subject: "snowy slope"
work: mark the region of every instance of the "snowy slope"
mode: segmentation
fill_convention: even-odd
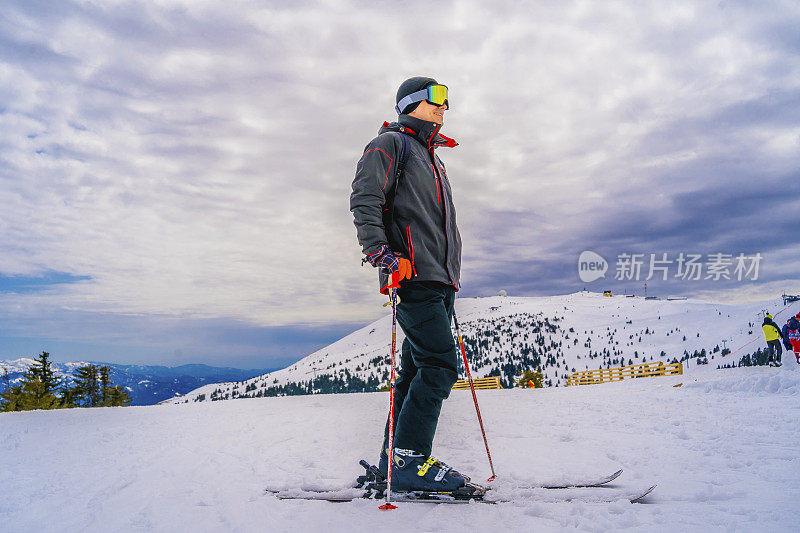
[[[378,511],[373,500],[344,504],[277,500],[263,488],[307,487],[330,488],[349,483],[358,472],[358,458],[376,459],[388,400],[387,393],[298,396],[141,407],[81,409],[0,414],[0,527],[4,532],[143,531],[205,532],[396,531],[797,531],[800,525],[797,509],[800,480],[800,366],[792,362],[781,368],[692,369],[684,376],[658,377],[583,387],[478,391],[478,395],[497,472],[496,490],[514,494],[520,485],[625,469],[617,487],[636,487],[658,482],[658,489],[642,505],[620,500],[609,503],[547,503],[525,498],[509,504],[444,506],[405,504],[388,514]],[[454,391],[444,405],[433,452],[477,480],[487,478],[489,471],[469,391]]]
[[[582,292],[568,295],[548,297],[499,297],[458,299],[456,306],[474,377],[501,375],[508,384],[520,370],[530,370],[539,362],[548,385],[565,385],[567,376],[576,370],[619,366],[646,361],[682,359],[683,355],[706,350],[709,364],[713,366],[737,362],[741,356],[763,347],[763,335],[760,327],[764,310],[771,312],[780,324],[800,310],[800,301],[784,307],[781,300],[734,305],[692,300],[648,300],[623,296],[605,297],[597,293]],[[204,386],[182,397],[173,399],[173,403],[256,396],[280,385],[299,384],[317,392],[321,389],[311,380],[328,376],[347,381],[357,377],[373,387],[361,390],[371,390],[388,379],[391,319],[388,315],[284,369],[241,382]],[[726,347],[734,352],[726,357],[721,357],[721,350]],[[689,366],[696,363],[694,359],[687,362]]]

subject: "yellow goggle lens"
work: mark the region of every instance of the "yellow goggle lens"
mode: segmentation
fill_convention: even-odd
[[[442,105],[448,101],[448,90],[446,86],[442,85],[433,85],[428,87],[428,101],[433,104],[438,105]]]

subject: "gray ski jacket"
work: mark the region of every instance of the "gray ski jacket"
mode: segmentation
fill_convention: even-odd
[[[441,125],[401,114],[397,123],[384,123],[379,130],[379,135],[367,145],[358,164],[350,198],[350,209],[353,214],[359,242],[365,254],[370,255],[386,244],[396,255],[411,260],[413,275],[410,281],[440,281],[460,289],[461,242],[451,190],[444,164],[433,151],[440,146],[454,147],[459,143],[439,133]],[[408,154],[404,172],[396,188],[391,217],[385,227],[383,214],[387,207],[387,197],[394,186],[397,165],[400,159],[403,143],[402,135],[408,135],[407,150]],[[379,268],[380,291],[385,293],[389,275]]]

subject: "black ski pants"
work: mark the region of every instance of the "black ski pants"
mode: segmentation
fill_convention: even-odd
[[[782,348],[780,339],[767,341],[769,354],[768,358],[770,361],[774,360],[779,363],[781,362]]]
[[[400,302],[397,306],[397,320],[406,336],[401,348],[400,367],[396,380],[394,405],[395,425],[394,447],[413,450],[426,456],[430,455],[433,441],[443,400],[447,398],[457,378],[458,354],[451,327],[455,295],[454,288],[442,282],[404,282],[398,290]],[[383,449],[387,450],[389,421],[387,416]]]

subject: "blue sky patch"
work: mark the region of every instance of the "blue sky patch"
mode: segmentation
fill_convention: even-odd
[[[0,275],[0,293],[32,293],[43,290],[54,285],[76,283],[82,281],[90,280],[91,276],[76,276],[68,273],[51,271],[38,276],[8,276]]]

